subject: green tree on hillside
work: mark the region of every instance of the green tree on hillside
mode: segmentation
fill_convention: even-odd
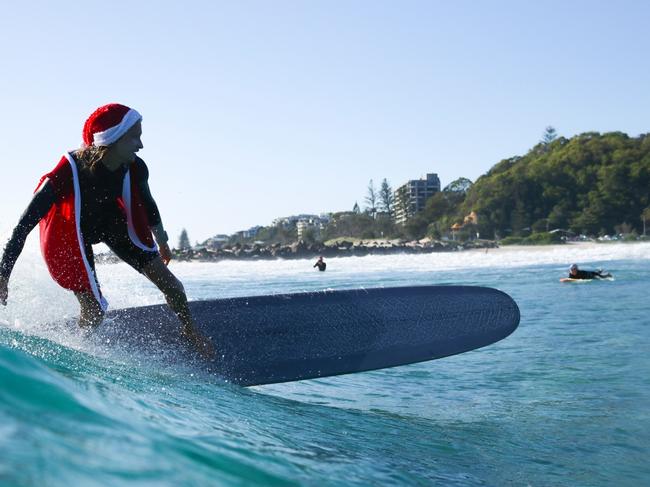
[[[449,184],[443,189],[443,192],[447,192],[460,193],[466,194],[469,189],[472,185],[472,181],[464,177],[460,177]]]
[[[551,126],[546,127],[546,128],[541,142],[546,145],[547,145],[554,141],[557,137],[557,133],[555,128]]]
[[[596,234],[613,232],[615,226],[629,223],[638,232],[643,224],[638,215],[649,205],[650,169],[650,139],[647,135],[631,138],[619,132],[603,134],[592,132],[576,136],[568,140],[561,138],[553,142],[547,151],[532,150],[524,156],[501,161],[470,188],[461,212],[477,211],[481,235],[505,234],[524,235],[527,228],[566,228],[578,233]]]

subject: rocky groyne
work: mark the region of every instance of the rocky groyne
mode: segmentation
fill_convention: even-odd
[[[382,241],[370,240],[354,242],[343,240],[332,244],[297,242],[286,245],[279,244],[265,245],[254,244],[250,245],[238,244],[217,249],[201,249],[173,250],[175,260],[194,261],[248,260],[279,259],[307,259],[322,256],[326,258],[353,256],[401,254],[420,254],[438,252],[452,252],[473,249],[480,249],[497,248],[497,243],[493,241],[479,240],[465,242],[445,241]]]

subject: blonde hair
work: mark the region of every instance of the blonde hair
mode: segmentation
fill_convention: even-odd
[[[85,146],[76,151],[76,157],[83,167],[88,169],[92,172],[96,171],[97,166],[105,156],[110,146],[98,146],[91,145]]]

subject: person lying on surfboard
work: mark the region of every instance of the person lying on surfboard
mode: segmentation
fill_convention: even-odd
[[[572,279],[588,280],[598,278],[608,278],[613,276],[609,273],[603,274],[601,270],[596,271],[592,271],[580,270],[577,264],[572,264],[569,269],[569,278]]]
[[[81,148],[64,154],[55,168],[41,178],[30,203],[22,216],[5,248],[0,267],[0,303],[6,306],[9,279],[15,263],[21,252],[28,234],[40,222],[41,250],[50,274],[59,285],[74,292],[80,304],[79,326],[94,327],[101,323],[108,305],[103,295],[96,275],[92,245],[103,242],[120,258],[148,278],[163,293],[168,304],[181,321],[183,337],[203,355],[212,355],[212,345],[196,328],[190,313],[183,285],[167,267],[171,257],[168,241],[157,206],[149,190],[147,165],[136,154],[143,146],[141,139],[141,115],[135,110],[123,105],[113,103],[101,107],[94,111],[85,122],[83,130],[83,144]]]

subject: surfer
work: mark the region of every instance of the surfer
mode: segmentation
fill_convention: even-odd
[[[326,269],[326,264],[323,260],[323,258],[324,257],[320,256],[317,261],[314,265],[313,267],[318,267],[318,270],[321,271],[325,271]]]
[[[572,279],[588,280],[598,278],[609,278],[613,276],[609,273],[603,274],[601,270],[596,271],[592,271],[580,270],[577,264],[572,264],[569,269],[569,278]]]
[[[80,149],[66,153],[53,170],[42,177],[28,206],[14,230],[5,248],[0,266],[0,303],[6,306],[9,279],[15,263],[23,249],[28,234],[40,222],[41,250],[51,276],[61,286],[74,292],[80,304],[79,326],[94,327],[101,323],[108,305],[103,295],[96,275],[92,245],[103,242],[120,258],[148,278],[163,293],[168,304],[178,317],[182,325],[182,336],[202,354],[209,356],[214,354],[209,340],[198,331],[192,319],[183,285],[166,266],[172,258],[167,236],[158,209],[149,189],[147,165],[136,154],[143,146],[141,139],[141,115],[135,110],[120,104],[107,104],[94,111],[86,121],[83,130],[83,143]]]

